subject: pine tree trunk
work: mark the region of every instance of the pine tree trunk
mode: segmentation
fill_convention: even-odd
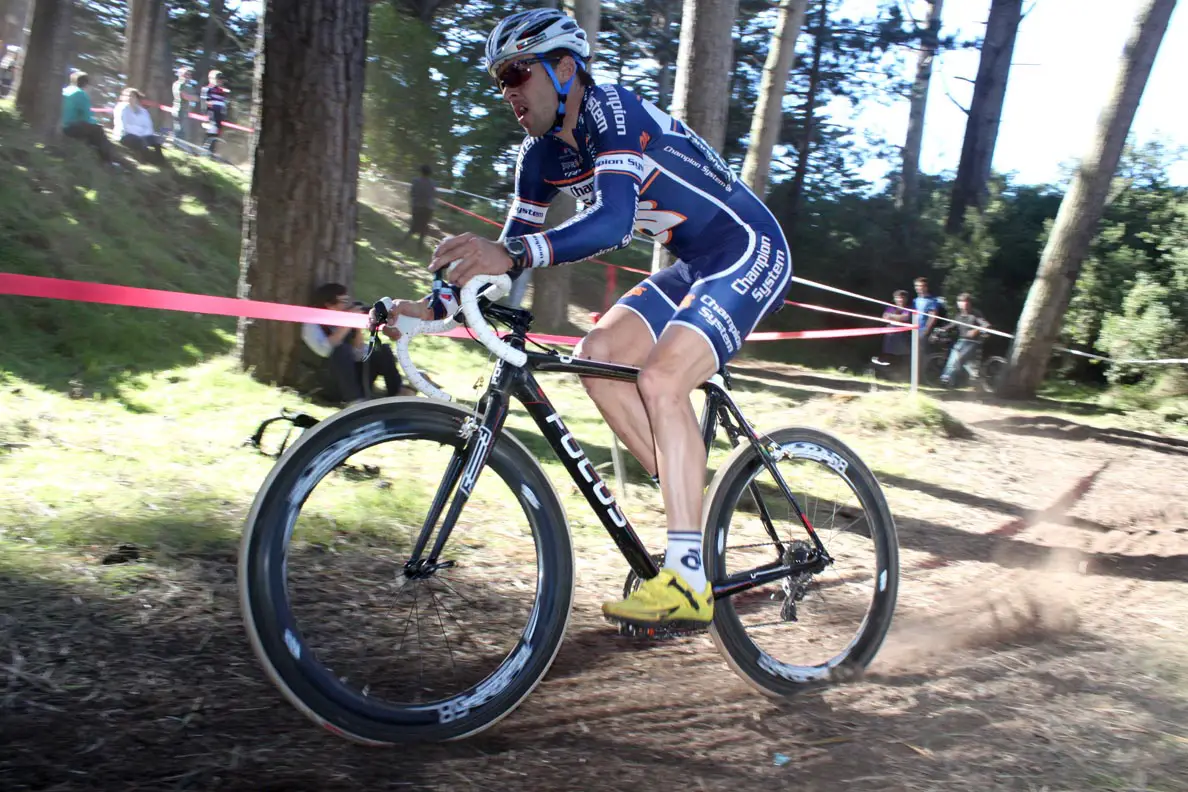
[[[925,31],[922,35],[917,62],[916,74],[911,93],[908,130],[902,153],[902,167],[896,194],[896,206],[914,216],[918,210],[918,170],[923,137],[927,101],[933,63],[938,46],[943,0],[927,0],[930,4]]]
[[[547,332],[563,332],[568,326],[568,308],[570,301],[571,267],[583,264],[557,266],[534,270],[532,274],[533,295],[532,310],[535,328]],[[566,193],[559,193],[553,200],[546,214],[546,228],[552,228],[572,217],[576,209],[576,200]]]
[[[534,294],[532,308],[536,326],[547,331],[562,331],[568,327],[568,309],[571,298],[571,269],[568,265],[538,270],[533,273]],[[591,64],[594,56],[600,24],[600,6],[598,0],[566,0],[565,9],[586,32],[591,46]],[[553,201],[546,216],[546,226],[553,227],[569,219],[576,212],[576,201],[566,193],[559,193]]]
[[[352,288],[357,224],[357,188],[362,129],[362,102],[369,8],[368,0],[268,0],[261,30],[261,50],[258,54],[252,186],[245,202],[239,297],[307,305],[313,288],[330,280]],[[294,379],[301,328],[292,322],[240,322],[241,364],[263,383],[291,384]]]
[[[731,77],[733,73],[733,25],[738,8],[738,0],[684,0],[672,115],[687,125],[717,150],[724,148]]]
[[[71,30],[72,0],[36,0],[28,41],[28,45],[16,97],[16,105],[23,118],[38,135],[46,139],[54,139],[60,131],[62,96],[61,92],[66,79],[66,56]]]
[[[207,18],[204,26],[202,54],[198,62],[195,77],[199,86],[207,86],[209,71],[214,68],[217,61],[216,57],[222,40],[222,31],[218,21],[225,15],[225,0],[208,0]]]
[[[172,82],[174,78],[172,48],[169,36],[167,8],[163,5],[162,12],[157,15],[154,36],[154,46],[151,59],[152,69],[147,82],[143,88],[151,104],[158,129],[172,125],[172,115],[166,111],[159,109],[158,105],[167,107],[172,106]]]
[[[803,202],[803,190],[808,168],[812,140],[815,130],[815,111],[821,75],[821,63],[825,42],[828,36],[828,0],[821,0],[818,9],[817,30],[813,47],[813,56],[806,99],[800,140],[798,142],[798,156],[793,178],[790,201],[790,209],[787,219],[783,225],[786,234],[791,235],[799,218],[800,208]]]
[[[733,67],[733,26],[738,8],[738,0],[684,0],[671,114],[699,135],[711,146],[720,151],[724,147]],[[656,271],[672,264],[673,257],[657,243],[654,248],[652,270]]]
[[[671,34],[673,18],[677,9],[677,0],[662,0],[661,13],[661,46],[656,50],[655,57],[658,65],[657,88],[657,107],[667,111],[671,103],[672,95],[673,72],[672,67]]]
[[[146,94],[152,90],[151,86],[158,65],[153,56],[157,50],[157,35],[160,28],[159,17],[164,16],[166,11],[164,0],[129,0],[125,31],[124,70],[126,77],[126,85],[137,89]],[[152,97],[152,101],[160,101],[159,97]]]
[[[766,194],[770,169],[772,151],[781,129],[783,115],[782,108],[790,70],[793,63],[796,41],[803,23],[808,0],[781,0],[779,17],[776,23],[765,64],[757,103],[754,111],[750,133],[750,143],[742,170],[742,180],[761,198]]]
[[[1072,296],[1073,288],[1095,232],[1134,116],[1177,0],[1146,0],[1136,18],[1133,31],[1123,51],[1113,89],[1098,119],[1097,130],[1089,151],[1077,170],[1069,190],[1062,201],[1016,330],[1008,371],[999,393],[1008,398],[1031,398],[1043,380],[1051,354]]]
[[[1017,31],[1021,20],[1022,0],[992,0],[968,117],[957,174],[953,185],[946,230],[950,234],[958,233],[963,227],[966,208],[981,207],[985,199]]]

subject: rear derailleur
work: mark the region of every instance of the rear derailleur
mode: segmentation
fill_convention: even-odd
[[[813,573],[806,571],[794,574],[782,579],[780,591],[770,594],[773,600],[779,596],[783,597],[780,614],[784,622],[798,622],[797,603],[805,598],[813,578]],[[787,565],[804,564],[811,558],[813,550],[811,545],[801,540],[794,540],[786,545],[782,560]]]

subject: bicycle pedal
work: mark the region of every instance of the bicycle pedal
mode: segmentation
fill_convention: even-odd
[[[608,618],[607,621],[616,627],[619,635],[626,638],[659,641],[699,635],[708,631],[708,625],[701,627],[642,627],[612,620]]]

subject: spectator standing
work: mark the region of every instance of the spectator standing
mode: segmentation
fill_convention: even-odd
[[[208,119],[205,125],[206,133],[205,148],[213,154],[216,144],[220,139],[222,126],[226,119],[229,102],[229,91],[226,87],[225,76],[219,70],[211,70],[208,75],[208,84],[201,90],[201,100]]]
[[[418,244],[423,247],[425,234],[428,232],[436,199],[436,188],[431,176],[431,167],[426,164],[421,166],[421,176],[412,181],[410,189],[411,223],[406,239],[411,238],[414,234],[418,235]]]
[[[68,77],[70,83],[62,92],[63,101],[62,110],[62,128],[65,135],[85,142],[94,147],[103,161],[110,164],[115,164],[113,148],[103,127],[94,121],[90,98],[85,89],[89,83],[88,74],[77,70]]]
[[[7,45],[0,55],[0,99],[6,98],[15,83],[17,74],[21,65],[22,47],[15,45]]]
[[[871,360],[876,364],[890,367],[894,370],[900,369],[904,357],[910,354],[911,344],[910,333],[905,331],[883,335],[882,355]],[[912,323],[912,315],[907,308],[908,293],[904,290],[896,290],[893,294],[894,306],[887,306],[882,315],[883,320],[908,324]]]
[[[161,138],[155,134],[152,118],[148,110],[142,105],[143,95],[135,88],[127,87],[123,91],[113,113],[113,122],[115,137],[123,146],[131,150],[141,160],[160,165],[166,164],[161,148]]]
[[[927,277],[917,277],[914,282],[916,297],[913,302],[913,309],[918,312],[916,316],[916,323],[919,330],[919,351],[921,362],[927,355],[929,346],[929,337],[938,320],[937,315],[940,309],[940,302],[930,294]]]
[[[189,67],[183,67],[177,70],[177,79],[172,86],[173,102],[171,113],[174,119],[174,134],[177,139],[187,142],[192,142],[193,135],[191,133],[193,126],[188,114],[195,109],[197,97],[193,70]]]

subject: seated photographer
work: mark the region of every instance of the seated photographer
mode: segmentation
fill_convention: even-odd
[[[324,361],[319,378],[324,394],[332,401],[351,404],[373,397],[372,388],[376,379],[383,376],[388,396],[401,395],[402,381],[391,348],[382,343],[377,343],[370,357],[365,361],[366,345],[365,333],[357,329],[305,323],[302,327],[302,340],[311,351]],[[345,286],[337,283],[324,283],[315,290],[311,303],[312,307],[368,314],[368,306],[351,300]]]

